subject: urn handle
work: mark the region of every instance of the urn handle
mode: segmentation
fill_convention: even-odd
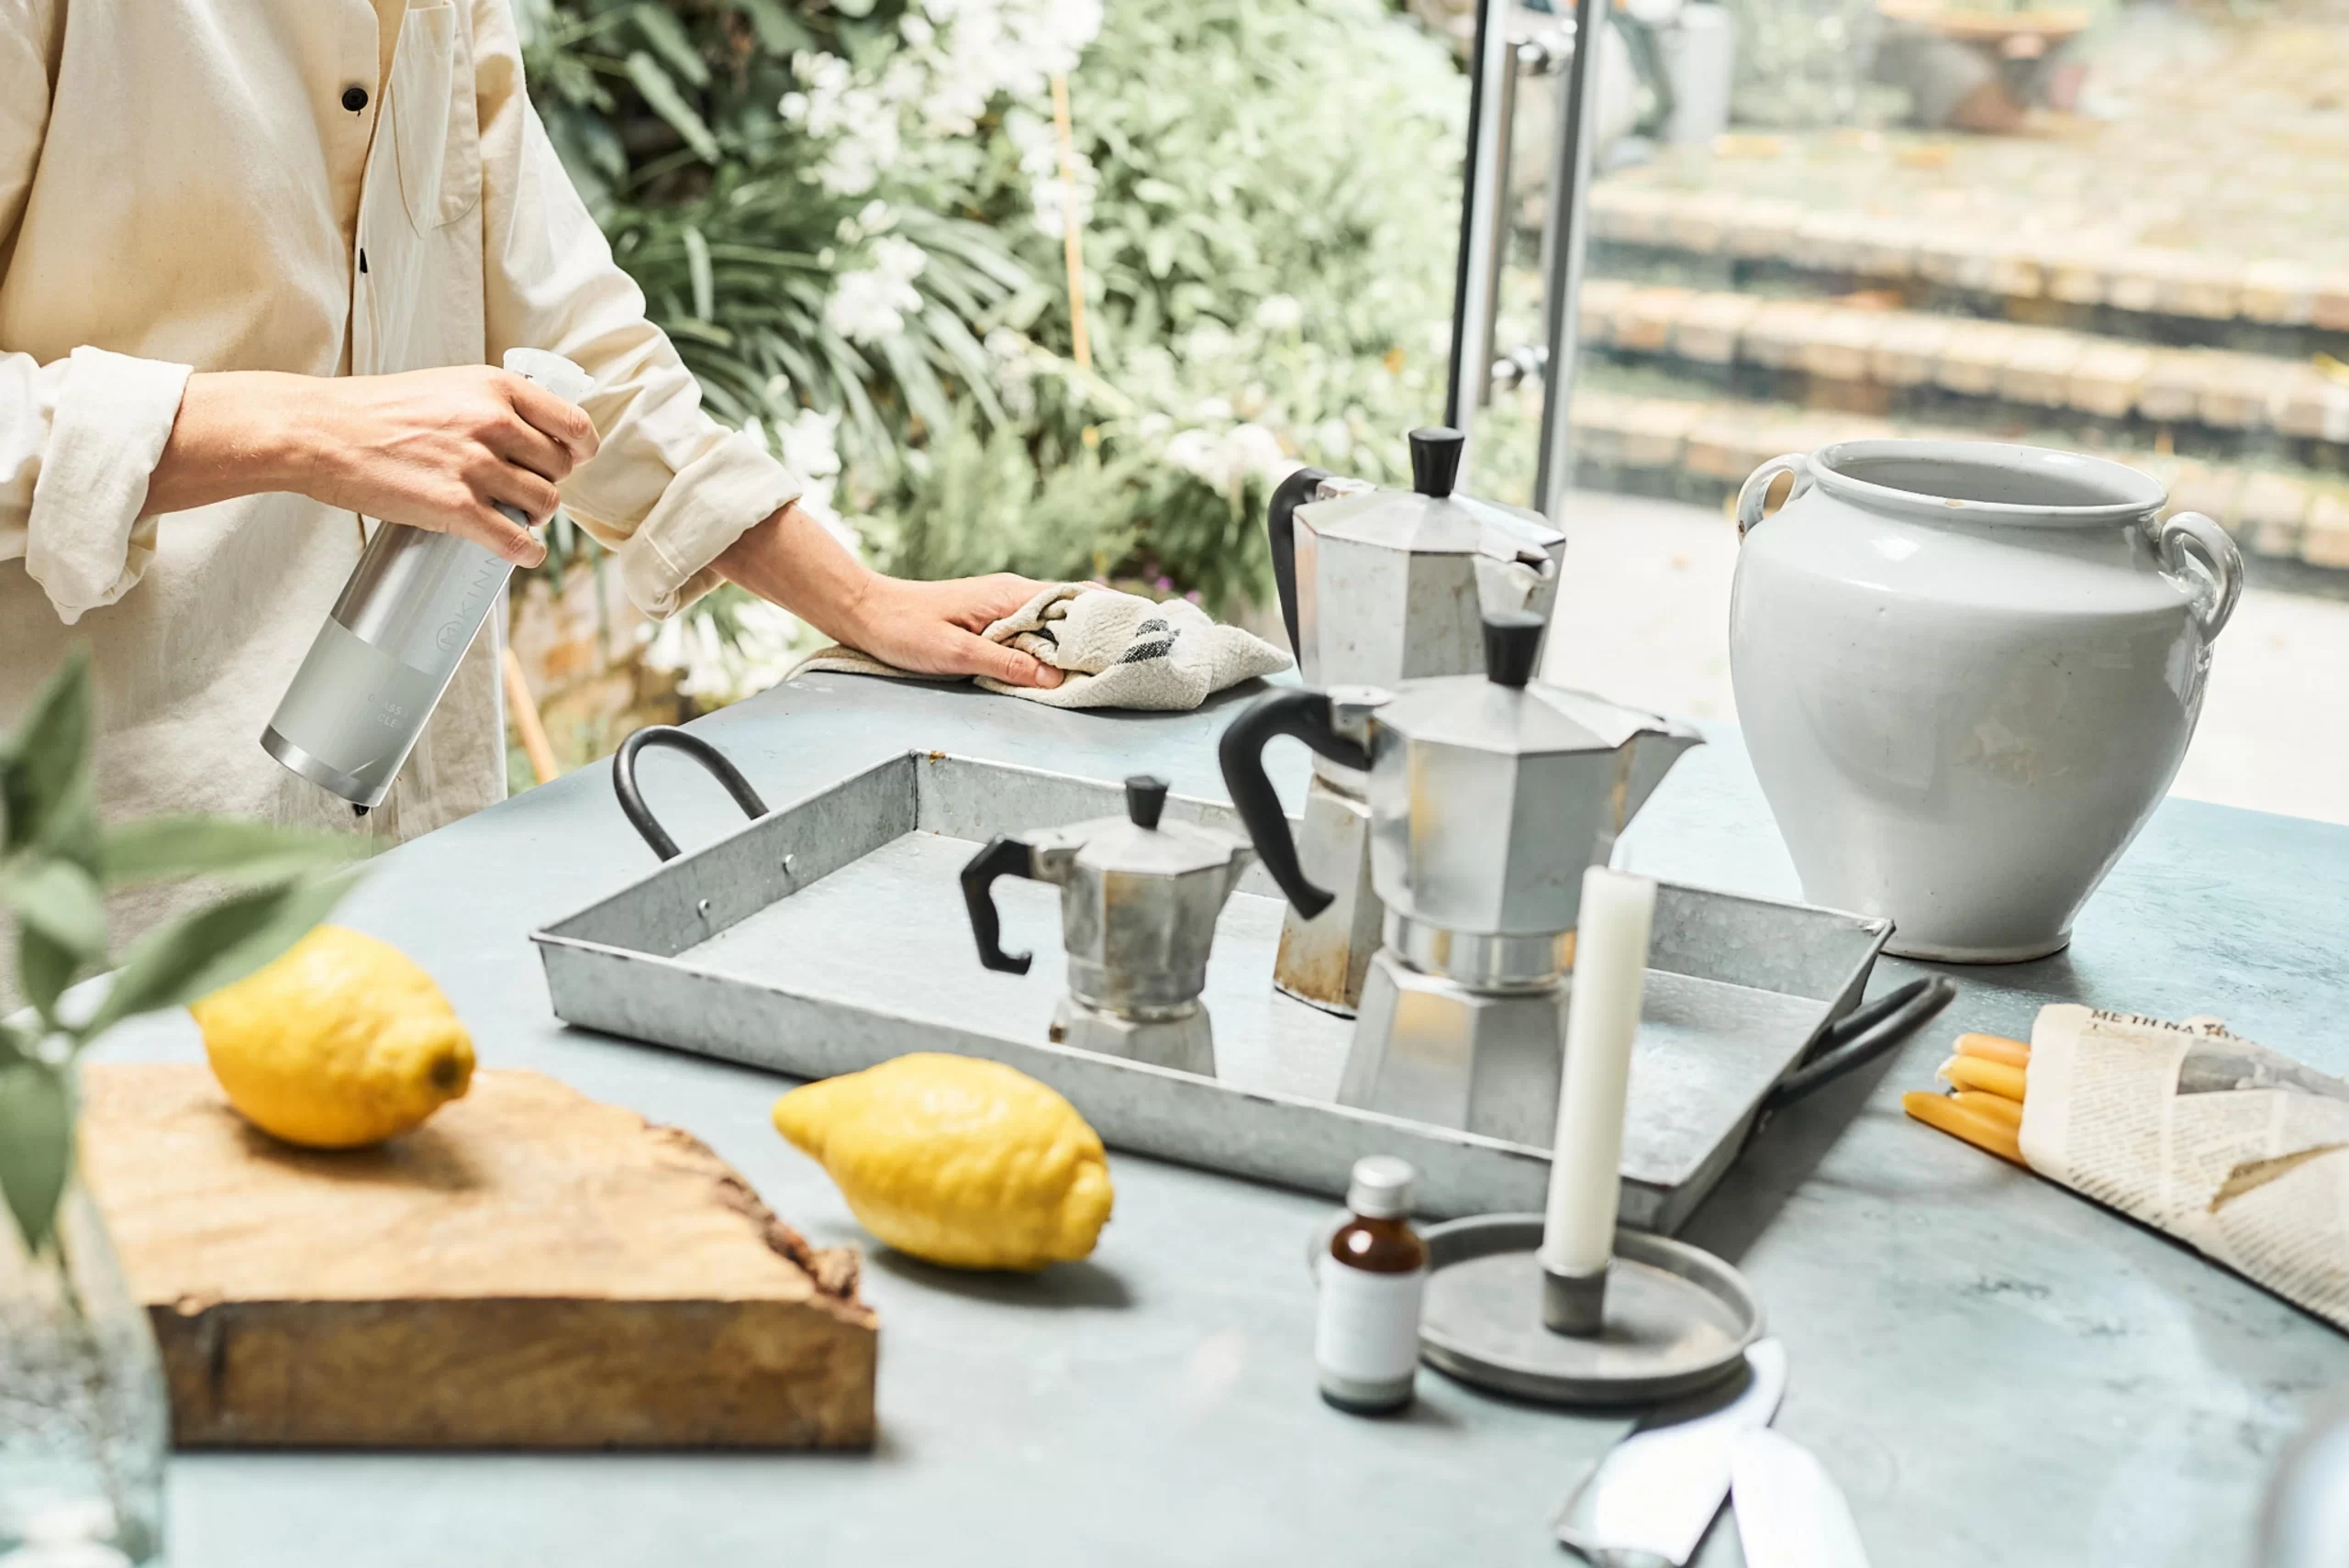
[[[2166,575],[2188,577],[2192,584],[2193,610],[2207,640],[2215,639],[2230,619],[2243,586],[2244,566],[2237,545],[2218,523],[2202,513],[2181,510],[2155,524],[2152,531]]]
[[[1780,476],[1791,476],[1793,482],[1780,506],[1789,503],[1811,484],[1807,456],[1801,453],[1789,453],[1772,458],[1755,469],[1742,486],[1737,498],[1736,516],[1740,539],[1765,518],[1769,495]]]

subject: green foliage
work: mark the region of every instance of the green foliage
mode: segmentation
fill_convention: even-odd
[[[1108,0],[1100,32],[1070,78],[1094,369],[1078,373],[1063,267],[1059,154],[1043,103],[1000,95],[967,134],[907,134],[865,190],[840,195],[817,121],[776,112],[829,58],[877,81],[929,31],[907,0],[534,0],[529,67],[555,142],[721,418],[777,433],[807,407],[839,417],[841,501],[885,569],[930,577],[1009,567],[1040,575],[1162,576],[1220,606],[1260,596],[1267,584],[1261,508],[1284,461],[1306,461],[1381,480],[1407,472],[1402,432],[1441,415],[1465,87],[1445,48],[1376,0]],[[899,329],[854,341],[827,317],[844,275],[872,269],[882,246],[901,240],[924,256]]]
[[[1007,570],[1044,580],[1106,576],[1130,555],[1136,539],[1130,495],[1144,464],[1133,457],[1108,462],[1081,449],[1066,461],[1039,469],[1026,432],[1004,423],[983,434],[966,411],[930,447],[923,477],[882,526],[888,529],[873,542],[891,564],[920,574],[945,577]]]
[[[185,816],[100,829],[92,784],[95,699],[87,656],[78,650],[45,686],[16,734],[0,740],[0,801],[6,804],[6,828],[0,834],[0,897],[17,925],[17,971],[30,1011],[0,1020],[0,1190],[29,1247],[45,1245],[73,1159],[72,1058],[88,1042],[133,1014],[183,1005],[268,962],[323,917],[357,873],[328,869],[363,854],[366,841],[352,836],[287,832],[249,823]],[[69,1016],[61,999],[75,980],[106,967],[109,940],[101,886],[198,873],[248,884],[220,903],[156,928],[136,941],[105,995],[81,1017]]]
[[[0,1191],[28,1246],[38,1250],[48,1235],[72,1169],[74,1112],[72,1080],[63,1071],[40,1061],[22,1060],[0,1069]]]
[[[1466,90],[1442,45],[1388,12],[1382,0],[1115,0],[1072,88],[1074,131],[1099,180],[1084,237],[1097,308],[1108,317],[1104,362],[1181,343],[1203,323],[1238,333],[1268,352],[1298,337],[1338,355],[1366,357],[1381,378],[1395,379],[1384,358],[1398,349],[1411,369],[1446,344]],[[1297,428],[1307,428],[1378,383],[1349,376],[1336,399],[1328,386],[1275,389],[1268,395]],[[1257,311],[1273,299],[1295,301],[1294,317],[1257,326]],[[1030,234],[1022,253],[1041,268],[1052,238]],[[1197,388],[1236,398],[1238,385]]]
[[[822,182],[823,144],[783,123],[776,106],[796,85],[789,57],[807,47],[887,49],[889,34],[880,17],[852,19],[840,6],[786,8],[783,1],[541,0],[527,11],[526,67],[551,138],[601,221],[617,258],[645,292],[650,317],[668,333],[700,383],[710,412],[729,424],[787,423],[804,406],[843,415],[842,449],[873,483],[887,483],[923,424],[944,425],[956,395],[990,403],[985,359],[972,330],[1028,279],[988,225],[974,221],[918,166],[907,164],[874,190],[841,195]],[[922,249],[928,262],[908,285],[920,299],[896,332],[860,344],[828,322],[825,306],[839,275],[871,262],[874,242],[892,230]],[[864,232],[859,222],[876,199],[890,209],[891,229]]]

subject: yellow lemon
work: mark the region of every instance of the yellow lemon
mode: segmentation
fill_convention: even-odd
[[[475,1061],[469,1034],[431,977],[397,950],[376,939],[339,927],[320,926],[269,965],[192,1005],[215,1075],[235,1107],[261,1129],[289,1142],[317,1148],[348,1148],[374,1143],[406,1131],[467,1090]]]
[[[1091,1253],[1114,1197],[1101,1140],[1067,1101],[1041,1083],[998,1062],[949,1054],[918,1053],[790,1091],[774,1106],[774,1123],[787,1140],[824,1165],[860,1222],[880,1240],[905,1252],[952,1268],[1030,1271]]]

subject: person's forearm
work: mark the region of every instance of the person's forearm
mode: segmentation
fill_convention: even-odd
[[[189,376],[169,439],[150,478],[141,515],[159,516],[263,493],[297,493],[338,510],[462,536],[521,565],[536,565],[545,549],[518,518],[543,521],[557,509],[559,483],[596,450],[596,434],[584,411],[510,372],[482,366],[450,366],[365,377],[317,377],[262,372],[201,373]]]
[[[191,374],[168,442],[150,479],[144,513],[152,515],[181,511],[248,495],[301,488],[300,406],[305,388],[316,384],[313,378],[273,372],[225,372]]]
[[[782,607],[836,640],[858,646],[867,628],[863,618],[878,575],[855,559],[820,523],[794,502],[745,532],[714,562],[726,578]]]
[[[1049,688],[1060,684],[1063,674],[1026,651],[986,639],[981,633],[1027,603],[1045,585],[1008,573],[947,582],[913,582],[883,575],[864,566],[818,521],[794,503],[751,528],[715,561],[720,572],[731,581],[787,610],[835,640],[915,673],[947,675],[983,674],[1012,684]]]

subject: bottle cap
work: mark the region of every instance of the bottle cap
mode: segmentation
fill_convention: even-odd
[[[1416,1177],[1415,1169],[1405,1160],[1393,1156],[1370,1156],[1358,1161],[1353,1169],[1347,1201],[1350,1211],[1366,1218],[1391,1218],[1406,1217],[1409,1212]]]

